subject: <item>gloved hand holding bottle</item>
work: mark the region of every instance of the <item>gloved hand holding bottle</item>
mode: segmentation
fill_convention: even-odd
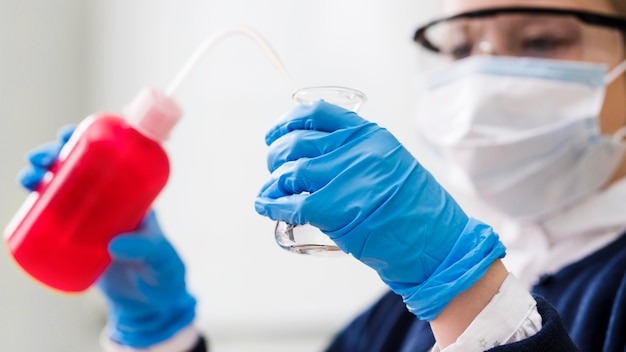
[[[443,310],[452,299],[478,281],[485,273],[492,263],[505,254],[505,248],[491,227],[467,216],[455,201],[401,144],[390,132],[348,110],[321,101],[313,104],[297,106],[266,134],[266,141],[269,146],[268,165],[272,177],[261,190],[256,200],[256,212],[273,219],[295,224],[309,223],[321,229],[343,250],[377,271],[382,280],[395,292],[402,296],[409,310],[421,319],[432,320]]]
[[[108,315],[107,335],[114,343],[135,348],[143,348],[156,345],[170,339],[179,332],[191,328],[195,315],[196,300],[187,290],[184,264],[160,228],[154,211],[150,211],[144,219],[137,231],[118,235],[109,244],[108,250],[113,261],[97,282],[97,286],[104,295],[109,306]],[[31,165],[22,171],[19,176],[20,183],[31,191],[35,189],[47,171],[54,163],[62,147],[68,140],[74,129],[71,125],[60,130],[58,142],[47,144],[32,151],[27,158]],[[195,345],[199,335],[194,331],[186,336],[186,341],[174,341],[187,350]]]

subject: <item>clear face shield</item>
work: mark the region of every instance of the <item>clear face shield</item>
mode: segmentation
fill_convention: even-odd
[[[626,19],[587,12],[563,9],[543,8],[496,8],[463,13],[450,17],[434,21],[418,29],[413,39],[424,48],[435,55],[435,61],[439,64],[452,62],[476,55],[492,55],[514,57],[522,57],[586,62],[606,65],[609,70],[614,68],[626,59],[625,47]]]

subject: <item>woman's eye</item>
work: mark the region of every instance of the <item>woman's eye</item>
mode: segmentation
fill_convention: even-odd
[[[560,38],[542,37],[538,37],[534,38],[530,38],[523,41],[522,46],[522,50],[524,55],[533,56],[549,56],[562,50],[568,48],[571,44],[568,40]]]
[[[458,45],[452,48],[445,53],[450,56],[453,60],[458,60],[469,57],[472,53],[473,48],[471,44],[461,44],[463,45]]]

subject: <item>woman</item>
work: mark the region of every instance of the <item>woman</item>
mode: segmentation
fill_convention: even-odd
[[[626,125],[626,55],[625,51],[626,7],[620,0],[445,0],[446,18],[418,29],[414,40],[441,59],[445,69],[427,78],[419,116],[420,134],[446,167],[447,182],[487,205],[503,218],[502,241],[489,225],[470,217],[400,143],[389,132],[351,112],[323,102],[295,108],[267,134],[271,178],[257,196],[256,207],[260,214],[291,223],[310,223],[325,231],[341,248],[376,271],[392,291],[338,334],[328,351],[427,351],[432,349],[450,351],[623,351],[626,344],[626,213],[619,211],[626,187],[626,161],[621,135]],[[161,232],[153,214],[147,217],[138,233],[119,236],[109,246],[114,261],[98,284],[111,303],[106,344],[115,351],[157,347],[164,351],[204,351],[204,342],[193,326],[195,301],[185,288],[183,264]],[[34,168],[22,175],[22,183],[32,189],[55,156],[59,146],[40,150],[31,157]]]
[[[623,351],[626,345],[624,337],[624,296],[626,265],[626,215],[621,210],[626,184],[626,161],[622,139],[626,125],[625,22],[614,18],[626,18],[626,3],[617,1],[448,1],[444,2],[446,11],[453,18],[430,24],[418,30],[414,39],[428,50],[453,63],[429,80],[419,120],[420,133],[441,159],[447,181],[461,192],[480,200],[503,218],[501,234],[508,253],[503,262],[537,298],[542,320],[518,320],[518,326],[544,325],[538,332],[532,328],[512,329],[496,338],[482,331],[497,332],[499,324],[516,324],[491,310],[507,309],[503,314],[514,314],[523,298],[516,297],[500,307],[495,297],[461,334],[445,338],[450,325],[440,325],[437,318],[430,323],[440,348],[458,339],[459,343],[449,350],[479,350],[513,341],[521,342],[493,350],[536,350],[535,342],[546,336],[551,317],[542,305],[548,302],[556,308],[571,339],[583,351]],[[378,346],[358,350],[427,350],[433,341],[426,338],[430,329],[407,314],[394,315],[402,304],[390,294],[340,334],[331,349],[340,350],[357,341],[365,346]],[[367,334],[374,324],[387,329],[393,338]],[[559,339],[546,350],[572,350],[571,346]],[[587,64],[601,64],[608,69],[593,73],[598,67]],[[599,79],[594,84],[589,81],[594,76]],[[603,139],[594,129],[599,126]]]

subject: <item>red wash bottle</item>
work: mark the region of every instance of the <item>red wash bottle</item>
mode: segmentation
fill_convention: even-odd
[[[57,160],[36,190],[32,192],[6,228],[5,237],[10,253],[21,268],[38,281],[51,288],[65,292],[81,292],[90,287],[104,271],[110,262],[107,247],[109,242],[115,235],[136,229],[158,195],[166,184],[170,171],[168,157],[162,145],[182,115],[179,107],[175,102],[157,90],[144,89],[121,116],[104,114],[90,116],[80,123],[67,144],[63,147]]]

